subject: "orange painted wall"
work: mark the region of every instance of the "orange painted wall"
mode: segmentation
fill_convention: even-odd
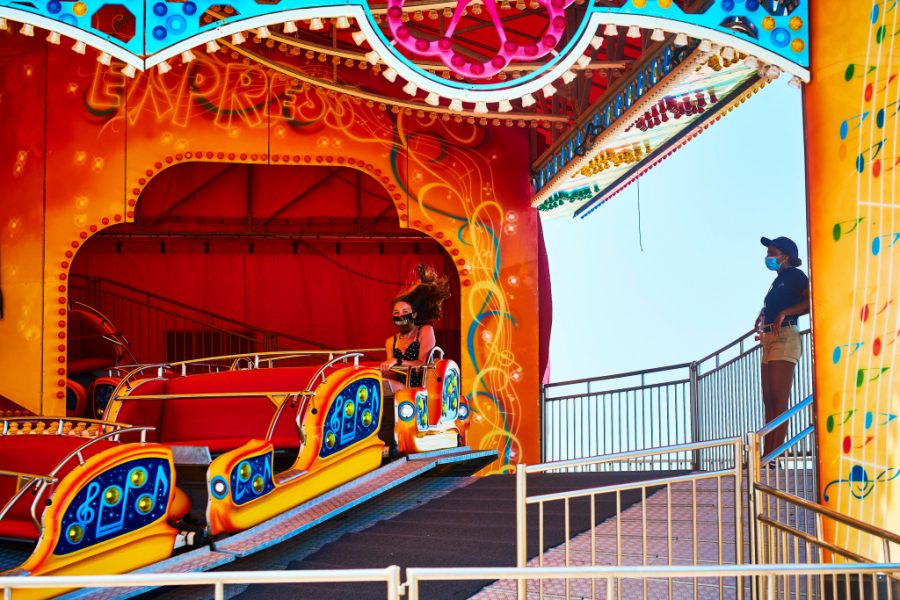
[[[898,375],[900,264],[900,197],[897,192],[900,79],[900,7],[893,0],[870,3],[840,0],[811,1],[812,81],[805,93],[812,288],[816,366],[816,396],[822,501],[843,513],[894,532],[900,530],[900,401],[900,379]],[[885,559],[879,541],[826,521],[826,531],[838,544],[876,560]]]
[[[114,223],[132,220],[142,190],[163,168],[186,161],[199,161],[346,165],[372,174],[392,195],[402,225],[428,233],[454,257],[460,278],[464,392],[471,397],[475,413],[469,438],[478,446],[498,449],[502,458],[494,467],[538,458],[538,216],[530,207],[527,154],[506,149],[526,147],[525,131],[440,120],[429,115],[398,114],[314,89],[304,89],[288,78],[215,54],[160,76],[155,70],[132,80],[110,68],[61,48],[26,39],[17,54],[0,62],[0,75],[4,84],[2,124],[17,127],[13,144],[3,144],[0,164],[10,165],[20,151],[27,156],[21,173],[0,175],[10,186],[15,203],[0,203],[0,264],[7,316],[0,323],[0,393],[36,412],[59,415],[64,409],[65,325],[66,280],[73,256],[88,237]],[[15,84],[25,56],[33,56],[33,88]]]

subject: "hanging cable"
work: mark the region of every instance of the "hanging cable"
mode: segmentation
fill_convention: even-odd
[[[640,178],[638,178],[636,183],[637,191],[637,202],[638,224],[639,244],[641,252],[645,251],[644,250],[642,239],[641,215],[640,196]]]

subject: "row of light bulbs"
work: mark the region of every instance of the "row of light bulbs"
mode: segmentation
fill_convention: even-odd
[[[778,66],[761,64],[752,57],[747,58],[756,62],[759,76],[768,80],[776,79],[782,72]],[[427,94],[424,100],[430,106],[440,106],[441,95],[432,91]],[[706,52],[717,51],[721,49],[709,40],[705,39],[699,43],[699,50]],[[381,57],[375,49],[365,54],[366,62],[374,66],[381,62]],[[405,93],[413,97],[418,96],[419,88],[414,82],[408,81],[402,88]],[[381,72],[389,82],[394,83],[400,75],[393,67],[389,67]],[[345,29],[351,26],[350,18],[343,16],[332,20],[336,28]],[[324,29],[324,20],[318,17],[308,20],[309,29],[314,31]],[[535,96],[528,92],[520,98],[522,107],[527,108],[536,104]],[[558,90],[552,83],[548,83],[540,90],[545,98],[551,98]],[[619,31],[615,24],[607,23],[603,30],[603,36],[610,37],[618,35]],[[472,111],[478,115],[490,112],[486,102],[477,101]],[[360,29],[351,34],[353,41],[360,46],[366,42],[366,35]],[[282,31],[286,34],[292,34],[299,31],[295,21],[286,21]],[[665,31],[655,28],[650,35],[651,41],[660,42],[665,40]],[[502,113],[513,111],[513,106],[509,100],[501,100],[496,109]],[[686,46],[689,42],[688,35],[679,32],[674,39],[675,46]],[[267,26],[261,26],[256,29],[256,38],[267,39],[272,35]],[[567,70],[560,77],[566,86],[578,76],[573,70]],[[642,34],[638,26],[629,26],[626,32],[627,38],[639,38]],[[33,24],[24,23],[19,32],[32,38],[35,34]],[[214,39],[205,44],[206,52],[212,54],[222,49]],[[238,46],[247,40],[240,31],[231,35],[231,43]],[[454,111],[464,111],[463,102],[458,99],[450,99],[449,108]],[[196,59],[196,55],[189,49],[181,53],[182,63],[188,63]],[[51,30],[46,38],[49,43],[61,44],[61,35]],[[732,47],[721,48],[722,57],[727,60],[732,60],[736,52]],[[77,54],[86,54],[86,44],[78,39],[72,48]],[[591,64],[591,57],[583,54],[576,62],[583,70]],[[595,51],[602,46],[605,37],[594,36],[589,44]],[[157,64],[158,73],[164,74],[171,71],[171,66],[165,60]],[[109,53],[101,52],[97,59],[101,64],[110,65],[112,57]],[[123,74],[131,78],[136,76],[137,69],[129,64],[122,69]],[[0,18],[0,30],[8,30],[8,23],[5,18]],[[795,87],[800,87],[800,78],[794,77],[789,84]]]

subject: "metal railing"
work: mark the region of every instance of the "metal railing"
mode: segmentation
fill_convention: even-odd
[[[777,564],[787,562],[824,563],[860,563],[889,562],[900,550],[900,535],[882,529],[840,513],[818,502],[817,461],[814,428],[811,423],[814,398],[810,396],[755,432],[749,433],[748,468],[751,487],[750,501],[754,526],[752,531],[754,560],[760,564]],[[807,579],[794,575],[774,579],[768,598],[788,598],[802,594],[808,598],[831,598],[836,588],[852,588],[863,597],[873,597],[863,593],[863,582],[859,579],[834,582],[831,588],[826,588],[826,582]],[[767,436],[779,435],[778,428],[789,423],[787,439],[766,455],[760,455]],[[880,598],[900,598],[900,580],[885,588]],[[866,557],[857,553],[860,548],[866,548]]]
[[[401,587],[400,570],[399,566],[390,566],[380,569],[310,570],[260,571],[110,575],[84,576],[58,576],[0,577],[0,586],[4,593],[4,598],[11,598],[13,589],[52,590],[58,595],[61,590],[92,588],[121,588],[125,590],[137,588],[156,588],[166,586],[212,586],[214,600],[225,600],[225,585],[348,583],[384,583],[386,590],[385,599],[390,600],[399,600]]]
[[[127,285],[103,278],[74,275],[70,277],[70,293],[72,298],[102,311],[111,321],[119,326],[128,325],[130,341],[129,349],[141,362],[169,362],[216,355],[303,349],[330,349],[329,345],[295,336],[261,328]]]
[[[549,502],[564,503],[565,541],[555,560],[565,565],[597,566],[599,561],[617,566],[636,565],[648,566],[651,561],[665,560],[667,565],[682,564],[724,563],[743,564],[745,530],[743,485],[744,445],[740,437],[709,442],[685,444],[656,449],[531,465],[517,465],[516,476],[517,567],[527,567],[527,514],[529,505],[536,505],[538,512],[538,556],[535,567],[544,567],[544,513]],[[656,479],[532,496],[527,495],[527,476],[531,474],[566,471],[595,471],[639,468],[688,468],[698,451],[708,451],[714,470],[669,476]],[[587,499],[590,503],[591,524],[586,533],[573,539],[570,533],[570,503],[577,499]],[[613,496],[617,515],[613,524],[604,523],[606,530],[601,530],[596,519],[596,501],[607,495]],[[719,597],[724,597],[726,587],[735,588],[738,598],[743,598],[746,582],[739,578],[731,583],[721,582]],[[622,512],[624,492],[639,492],[639,503]],[[519,581],[519,598],[525,598],[524,580]],[[647,583],[644,579],[643,596],[649,597]],[[568,597],[570,590],[567,582],[564,589]],[[704,512],[712,510],[714,519]],[[592,597],[596,597],[596,589],[592,588]],[[648,500],[653,495],[653,506]]]
[[[764,598],[774,598],[778,579],[799,578],[812,581],[814,589],[825,589],[832,593],[826,597],[892,598],[892,583],[900,582],[900,563],[846,565],[827,564],[729,565],[624,567],[552,567],[530,568],[500,567],[438,568],[407,568],[405,581],[401,581],[401,569],[397,566],[374,569],[296,570],[81,576],[0,577],[0,586],[6,598],[11,597],[13,590],[54,590],[101,588],[124,591],[139,588],[210,586],[214,600],[224,600],[227,586],[347,583],[384,583],[386,600],[398,600],[404,595],[410,600],[425,598],[422,588],[425,582],[474,581],[501,581],[528,585],[528,598],[544,598],[539,589],[539,582],[556,591],[552,598],[587,598],[608,600],[622,596],[623,583],[632,582],[634,590],[647,589],[647,594],[629,594],[628,598],[654,599],[664,597],[667,588],[677,591],[671,598],[696,597],[690,589],[717,589],[725,581],[741,579],[756,581],[760,590],[770,591]],[[792,593],[788,598],[808,598],[804,593]],[[564,582],[570,582],[569,592],[563,590]]]
[[[713,595],[706,591],[721,589],[728,580],[753,580],[759,589],[770,592],[762,598],[780,597],[806,599],[804,593],[793,593],[789,596],[774,596],[777,580],[788,577],[808,579],[816,586],[832,591],[828,598],[892,598],[889,583],[900,581],[900,563],[864,565],[807,565],[803,564],[712,566],[608,567],[479,568],[408,568],[406,587],[408,600],[422,599],[421,584],[428,581],[489,581],[496,580],[515,582],[522,590],[529,581],[527,596],[523,592],[517,596],[519,600],[530,598],[602,599],[621,598],[655,600],[661,598],[707,598]],[[502,595],[494,590],[483,595],[485,600],[502,597],[511,598],[514,592],[511,584]],[[850,583],[852,577],[854,590],[859,589],[859,596],[851,596]],[[554,592],[545,594],[540,591],[546,583]],[[628,593],[622,592],[625,582],[632,582]],[[667,590],[675,590],[674,594],[666,596]],[[838,590],[846,590],[846,595],[840,596]],[[482,598],[482,594],[475,594],[472,599]],[[704,594],[697,594],[697,589],[704,589]]]
[[[542,427],[541,460],[547,462],[740,436],[760,428],[764,420],[760,381],[761,347],[753,340],[754,332],[749,332],[720,349],[696,361],[599,377],[549,383],[541,387]],[[802,356],[796,369],[790,404],[794,405],[812,392],[811,336],[808,329],[801,332]],[[711,468],[702,451],[694,468]],[[804,428],[809,423],[792,425]]]

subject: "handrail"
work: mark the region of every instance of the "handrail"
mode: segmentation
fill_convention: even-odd
[[[40,496],[40,489],[57,481],[55,478],[51,479],[40,476],[35,476],[19,489],[15,495],[5,504],[0,512],[0,522],[3,519],[15,503],[20,500],[28,489],[37,483],[37,488],[35,492],[36,496],[36,501]],[[30,514],[33,523],[38,531],[41,532],[41,527],[36,517],[35,508],[35,504],[32,503]]]
[[[629,451],[595,457],[557,461],[532,465],[526,465],[524,469],[527,474],[538,473],[553,470],[613,462],[634,458],[640,458],[664,453],[667,454],[712,448],[732,445],[743,440],[738,436],[703,442],[695,442],[642,450]]]
[[[785,501],[793,503],[803,508],[820,514],[828,518],[858,529],[874,536],[885,538],[891,542],[900,545],[900,535],[880,528],[836,511],[828,506],[809,501],[803,498],[777,489],[761,482],[757,482],[755,486],[757,490]]]
[[[142,426],[125,428],[105,433],[90,439],[84,444],[73,450],[60,461],[49,474],[50,477],[55,477],[64,464],[77,455],[79,462],[79,466],[83,466],[85,461],[81,453],[86,448],[104,439],[125,434],[136,432],[141,432],[141,443],[146,443],[146,431],[155,431],[156,427]]]
[[[208,318],[239,327],[245,330],[258,334],[264,335],[268,333],[274,333],[279,337],[296,342],[313,345],[324,349],[328,347],[318,342],[278,332],[273,332],[224,316],[144,290],[102,277],[89,277],[75,274],[69,278],[83,280],[87,284],[91,280],[127,291],[136,294],[180,308],[188,310]],[[141,299],[132,298],[111,292],[106,292],[121,298],[138,302]],[[188,320],[203,324],[202,321],[181,315],[177,315]],[[165,311],[165,309],[157,306],[153,308]]]
[[[544,389],[548,389],[554,387],[599,381],[636,376],[686,368],[690,367],[692,363],[681,363],[672,365],[657,367],[649,369],[625,372],[602,376],[555,382],[544,384]]]
[[[320,367],[310,379],[309,383],[305,391],[308,393],[312,391],[312,386],[316,379],[321,376],[323,384],[326,381],[325,370],[332,366],[338,362],[342,361],[346,362],[347,359],[354,358],[354,367],[359,367],[359,358],[365,355],[359,352],[348,352],[333,358]]]
[[[526,504],[538,504],[544,502],[563,500],[571,498],[653,487],[676,483],[680,483],[727,476],[734,474],[734,469],[725,469],[716,471],[708,471],[633,482],[586,488],[564,492],[559,492],[527,497]]]
[[[386,586],[386,600],[400,600],[401,572],[400,567],[392,565],[381,569],[280,570],[270,571],[239,571],[227,572],[219,571],[184,573],[150,573],[144,574],[132,573],[116,575],[38,576],[19,577],[15,576],[0,576],[0,586],[7,595],[11,589],[109,588],[125,587],[129,588],[175,586],[214,586],[214,599],[225,599],[224,585],[251,584],[357,582],[383,582]]]
[[[763,436],[767,434],[790,420],[795,415],[805,408],[809,407],[813,402],[813,395],[809,395],[809,396],[784,412],[757,431],[757,435]]]

